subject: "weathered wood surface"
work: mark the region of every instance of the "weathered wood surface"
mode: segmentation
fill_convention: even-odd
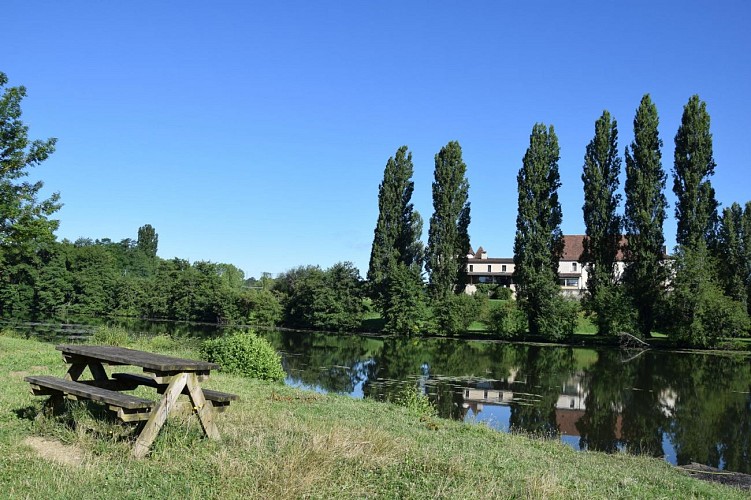
[[[145,456],[169,415],[177,403],[177,399],[186,385],[188,377],[188,373],[184,373],[179,376],[175,377],[169,385],[164,394],[157,404],[152,410],[151,414],[142,431],[137,439],[132,452],[133,456],[137,458],[141,458]]]
[[[131,382],[134,386],[143,385],[156,388],[162,392],[166,389],[167,385],[158,383],[150,377],[132,373],[113,373],[112,378],[125,382]],[[239,399],[238,395],[202,388],[205,399],[219,403],[228,403]],[[181,393],[185,395],[189,394],[187,387]]]
[[[35,391],[40,395],[48,395],[52,391],[59,392],[79,398],[88,399],[108,404],[109,405],[130,410],[150,410],[155,404],[153,401],[143,398],[110,390],[92,385],[51,376],[27,376],[24,380],[37,388]]]
[[[218,364],[204,361],[180,358],[129,349],[120,347],[66,344],[56,346],[56,349],[62,351],[67,360],[72,360],[76,357],[96,360],[110,364],[133,365],[160,372],[196,372],[203,371],[208,372],[219,368]]]

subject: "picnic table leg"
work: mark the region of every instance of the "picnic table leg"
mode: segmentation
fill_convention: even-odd
[[[87,366],[87,363],[81,363],[78,362],[71,364],[65,376],[65,380],[77,381]]]
[[[188,378],[188,373],[182,373],[173,377],[162,397],[157,404],[152,410],[151,415],[137,439],[132,453],[134,457],[141,458],[147,454],[149,449],[176,403],[179,396],[186,385]]]
[[[84,370],[88,367],[94,379],[98,381],[104,381],[108,380],[107,374],[101,362],[90,360],[83,362],[76,361],[72,363],[65,377],[68,380],[77,381],[82,374]]]
[[[187,381],[187,385],[189,393],[189,397],[198,417],[205,434],[211,439],[220,439],[219,431],[214,420],[215,413],[212,402],[206,400],[195,373],[189,373]]]

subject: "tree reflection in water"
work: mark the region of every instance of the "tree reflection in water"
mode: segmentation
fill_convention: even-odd
[[[289,383],[383,401],[391,399],[406,383],[423,389],[444,418],[484,421],[502,430],[513,430],[540,436],[560,436],[577,448],[610,452],[621,450],[665,458],[680,464],[695,462],[739,472],[751,473],[751,362],[743,356],[649,351],[630,360],[616,350],[598,350],[445,339],[370,338],[294,332],[273,332],[267,336],[282,353]]]

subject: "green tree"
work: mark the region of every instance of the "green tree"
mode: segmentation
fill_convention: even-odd
[[[743,237],[742,245],[745,265],[746,267],[740,271],[744,274],[746,286],[747,306],[747,310],[750,316],[751,314],[751,201],[746,203],[741,221],[741,233]]]
[[[434,181],[432,185],[432,194],[434,211],[430,221],[428,245],[426,253],[426,268],[429,273],[429,288],[433,299],[445,298],[452,293],[462,292],[466,281],[466,267],[469,242],[470,204],[468,200],[469,183],[466,178],[466,165],[462,159],[462,150],[458,142],[452,140],[435,155]]]
[[[616,332],[618,320],[607,314],[611,304],[617,283],[616,270],[616,260],[620,245],[621,233],[621,221],[616,212],[620,201],[620,195],[616,193],[618,188],[621,163],[618,153],[618,136],[616,119],[612,119],[608,111],[604,111],[595,124],[595,136],[586,147],[585,160],[582,178],[584,186],[584,203],[583,210],[587,236],[584,240],[584,259],[588,267],[588,296],[585,302],[588,309],[596,315],[598,332],[604,335],[609,335]]]
[[[675,275],[672,285],[673,289],[668,300],[668,327],[670,335],[690,345],[700,347],[713,347],[723,338],[745,336],[749,327],[749,320],[744,305],[724,295],[716,279],[715,261],[711,255],[704,240],[699,240],[694,248],[688,245],[680,246],[674,262]]]
[[[300,267],[282,274],[276,281],[275,290],[283,296],[284,322],[287,326],[335,331],[352,331],[359,328],[365,309],[363,298],[362,285],[358,270],[349,262],[336,264],[324,272],[317,266]]]
[[[0,315],[12,313],[27,314],[34,306],[36,282],[40,268],[49,260],[55,240],[54,233],[58,226],[58,221],[49,218],[60,208],[58,193],[47,199],[39,201],[38,194],[43,185],[42,181],[32,182],[24,181],[29,169],[40,164],[54,152],[56,139],[30,141],[28,137],[28,128],[22,120],[21,102],[26,95],[26,90],[23,86],[15,87],[6,87],[8,80],[5,74],[0,71]]]
[[[626,258],[629,263],[624,274],[625,289],[636,310],[638,327],[643,336],[649,336],[654,325],[657,305],[662,299],[667,273],[663,262],[665,253],[663,227],[666,214],[667,202],[664,193],[666,176],[662,168],[661,153],[662,141],[659,137],[658,128],[659,121],[656,108],[646,93],[642,99],[634,119],[634,139],[625,152],[626,172],[624,225],[627,237]]]
[[[422,233],[422,219],[412,204],[412,194],[416,186],[412,179],[413,170],[412,155],[405,145],[396,150],[396,155],[388,159],[383,174],[383,180],[378,188],[378,221],[374,232],[367,277],[375,297],[380,300],[383,296],[385,283],[394,264],[402,263],[408,267],[415,266],[422,270],[423,247],[420,237]]]
[[[718,233],[718,271],[721,284],[726,295],[744,304],[748,304],[748,295],[747,284],[749,277],[749,269],[751,265],[751,249],[747,245],[751,244],[751,234],[746,234],[746,230],[751,227],[744,227],[744,211],[738,203],[733,203],[731,207],[724,209],[720,221]],[[746,207],[746,212],[751,213],[751,202]]]
[[[150,224],[146,224],[138,229],[137,248],[149,256],[156,257],[158,245],[158,235],[155,230]]]
[[[527,315],[529,331],[534,335],[542,334],[553,338],[563,336],[566,332],[547,330],[553,323],[552,318],[556,313],[555,305],[559,296],[557,272],[559,260],[563,250],[563,239],[560,227],[562,220],[562,210],[558,198],[558,189],[561,185],[558,167],[559,147],[554,128],[539,123],[534,125],[530,138],[530,144],[523,159],[523,164],[517,176],[518,188],[518,209],[514,247],[514,280],[520,307]]]
[[[383,305],[383,317],[385,321],[384,331],[391,334],[410,335],[419,333],[423,327],[426,315],[426,300],[424,288],[420,272],[415,266],[409,267],[402,263],[396,263],[394,269],[389,272],[385,285],[385,291]]]
[[[677,244],[695,248],[700,240],[706,241],[710,246],[713,244],[718,217],[717,213],[718,205],[713,188],[708,178],[713,175],[716,164],[713,157],[712,136],[710,129],[710,117],[706,110],[706,103],[700,100],[698,95],[693,95],[684,107],[681,124],[675,137],[674,168],[673,173],[674,181],[673,190],[677,198],[675,209],[677,224]]]

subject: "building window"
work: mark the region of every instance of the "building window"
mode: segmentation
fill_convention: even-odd
[[[573,263],[572,264],[572,269],[573,271],[577,271],[577,263],[575,262]]]
[[[507,271],[507,267],[506,265],[502,265],[502,272],[506,272]]]
[[[469,272],[473,272],[473,265],[470,264],[469,267]]]
[[[488,266],[488,270],[489,274],[491,271],[491,267],[493,266],[489,265]]]
[[[578,288],[579,284],[579,278],[563,278],[559,279],[559,285],[563,287],[571,287]]]

